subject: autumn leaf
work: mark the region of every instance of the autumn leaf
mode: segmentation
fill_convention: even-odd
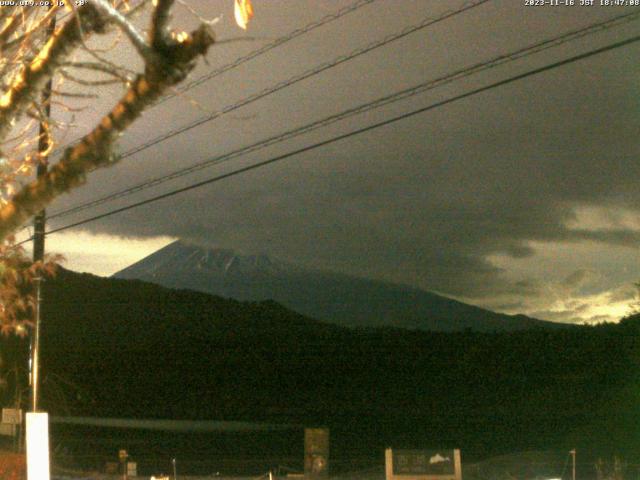
[[[253,16],[253,9],[250,0],[234,0],[235,4],[234,9],[235,20],[239,27],[246,30],[249,21]]]
[[[32,325],[32,320],[36,306],[35,292],[34,288],[36,279],[49,278],[55,276],[58,262],[64,260],[58,255],[46,255],[43,261],[32,262],[25,254],[24,250],[15,244],[13,239],[0,245],[0,335],[7,334],[26,335]]]

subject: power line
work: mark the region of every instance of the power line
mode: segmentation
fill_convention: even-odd
[[[264,46],[249,53],[190,82],[178,89],[179,94],[189,90],[199,85],[241,65],[254,58],[266,53],[271,50],[311,31],[340,18],[345,15],[373,2],[377,0],[359,0],[353,4],[343,8],[334,13],[327,15],[319,20],[312,22],[301,28],[294,30],[288,34]],[[162,98],[158,104],[176,96],[175,92]]]
[[[47,235],[59,232],[85,224],[141,206],[207,185],[278,162],[285,159],[376,129],[455,102],[529,77],[603,53],[629,45],[640,41],[640,36],[636,36],[556,62],[508,78],[429,105],[353,131],[280,155],[276,156],[264,161],[223,174],[141,201],[61,227],[46,232]],[[32,239],[27,239],[16,244],[22,244]]]
[[[278,47],[303,35],[332,22],[367,5],[378,0],[357,0],[356,2],[341,9],[333,13],[327,15],[300,28],[296,29],[266,45],[250,52],[186,84],[177,89],[177,91],[166,95],[158,100],[153,106],[158,105],[205,82],[214,78]],[[79,140],[79,138],[55,150],[53,154],[57,154]]]
[[[449,10],[437,17],[427,17],[417,24],[408,27],[399,32],[387,36],[379,40],[322,64],[242,99],[220,110],[179,128],[171,130],[123,153],[119,158],[124,159],[192,129],[216,119],[222,116],[300,82],[393,42],[421,30],[477,7],[492,0],[476,0],[466,3],[457,10]]]
[[[564,34],[523,48],[456,71],[447,75],[392,94],[324,118],[233,151],[147,181],[89,202],[62,211],[49,216],[50,219],[63,217],[161,184],[166,182],[227,161],[242,155],[253,152],[298,136],[345,119],[441,86],[448,83],[461,79],[540,52],[597,32],[627,23],[640,17],[640,11],[632,14],[626,14],[576,30],[571,31]]]

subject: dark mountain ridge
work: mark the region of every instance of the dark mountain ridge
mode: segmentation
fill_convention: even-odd
[[[575,447],[640,452],[633,426],[638,424],[637,400],[640,318],[617,325],[551,330],[542,328],[513,332],[428,332],[390,328],[346,328],[310,319],[272,302],[241,302],[186,290],[172,290],[145,282],[103,278],[61,270],[57,278],[46,283],[43,312],[42,347],[45,406],[50,412],[98,416],[266,421],[304,425],[324,424],[333,429],[336,448],[344,455],[358,455],[392,445],[397,447],[460,446],[468,457],[524,450]],[[68,380],[65,402],[55,401],[55,378]],[[616,432],[616,441],[611,444],[611,432]]]
[[[230,298],[252,301],[273,300],[304,315],[344,326],[357,327],[389,326],[403,328],[438,331],[456,331],[471,329],[479,331],[496,331],[519,330],[542,326],[552,328],[562,327],[566,325],[538,320],[522,315],[507,315],[497,313],[415,288],[301,267],[274,260],[264,255],[239,255],[230,250],[205,248],[177,241],[113,275],[116,278],[144,280],[171,288],[185,288]]]

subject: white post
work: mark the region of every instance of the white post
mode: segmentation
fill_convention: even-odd
[[[28,412],[26,415],[26,442],[27,464],[27,476],[28,480],[50,480],[49,446],[48,423],[48,414],[40,412]]]

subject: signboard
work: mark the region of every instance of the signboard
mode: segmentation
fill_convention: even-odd
[[[22,409],[6,408],[2,408],[2,424],[11,424],[16,425],[22,423]]]
[[[452,450],[397,450],[387,449],[385,453],[386,473],[386,480],[461,480],[461,465],[460,452],[458,449]]]
[[[16,424],[0,423],[0,435],[7,436],[16,436],[17,432]]]
[[[131,476],[133,477],[137,476],[137,463],[135,462],[127,462],[127,476]]]
[[[0,435],[9,436],[16,436],[18,430],[16,426],[22,424],[22,410],[13,408],[2,408],[2,421],[0,424]]]

